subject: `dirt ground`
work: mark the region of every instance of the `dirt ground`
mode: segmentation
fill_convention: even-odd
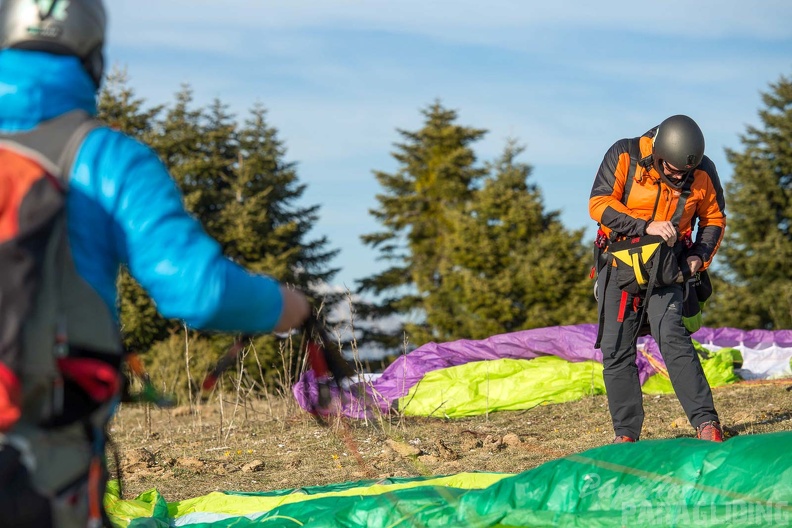
[[[548,461],[608,443],[613,437],[605,396],[589,397],[576,402],[540,406],[526,411],[493,413],[487,416],[451,420],[390,416],[367,421],[338,419],[321,426],[287,397],[239,401],[232,395],[192,408],[158,409],[139,404],[122,406],[110,429],[117,448],[123,485],[123,497],[128,499],[156,487],[168,501],[178,501],[216,491],[267,491],[394,476],[443,475],[467,471],[520,473]],[[740,384],[714,389],[714,399],[728,436],[792,430],[792,381],[769,384]],[[645,421],[642,440],[694,436],[674,395],[644,396]]]

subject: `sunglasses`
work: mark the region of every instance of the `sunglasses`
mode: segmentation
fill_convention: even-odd
[[[675,169],[670,166],[664,159],[663,161],[663,167],[666,172],[671,176],[676,176],[678,177],[685,176],[689,171],[685,169]]]

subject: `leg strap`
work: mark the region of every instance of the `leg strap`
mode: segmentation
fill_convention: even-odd
[[[619,314],[617,318],[617,322],[624,323],[625,314],[627,306],[628,293],[626,291],[622,291],[621,296],[619,310]]]

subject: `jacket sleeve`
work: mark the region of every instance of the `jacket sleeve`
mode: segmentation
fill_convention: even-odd
[[[699,256],[702,260],[704,270],[708,267],[717,251],[724,236],[726,221],[724,193],[714,164],[709,158],[705,157],[700,167],[707,174],[705,197],[698,205],[696,213],[699,218],[695,243],[687,254]]]
[[[131,274],[151,296],[163,316],[183,320],[191,327],[208,330],[250,332],[266,332],[274,328],[281,314],[283,302],[279,283],[271,277],[251,273],[223,256],[219,243],[209,236],[198,221],[186,212],[179,189],[165,167],[151,149],[115,131],[104,130],[94,147],[102,202],[115,226],[117,251],[120,261],[127,264]]]
[[[612,231],[627,236],[644,236],[646,228],[647,221],[633,216],[631,210],[622,203],[622,198],[630,163],[628,143],[630,139],[622,139],[616,143],[607,151],[596,175],[590,195],[589,206],[589,211],[591,218]]]

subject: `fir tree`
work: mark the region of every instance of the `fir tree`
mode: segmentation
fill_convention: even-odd
[[[156,151],[182,191],[186,207],[202,224],[209,234],[219,241],[226,255],[252,271],[268,274],[284,282],[308,289],[331,279],[337,270],[327,266],[338,250],[328,249],[325,236],[310,240],[309,233],[319,218],[319,207],[298,204],[306,188],[298,179],[295,163],[284,161],[286,150],[275,129],[266,123],[264,108],[256,106],[241,128],[221,101],[215,100],[206,108],[195,108],[191,88],[185,85],[176,95],[175,104],[167,108],[164,118],[157,119],[163,107],[144,110],[144,102],[136,98],[123,72],[112,74],[100,97],[100,115],[119,129],[146,142]],[[119,282],[122,324],[128,349],[144,351],[182,326],[179,321],[166,321],[158,314],[150,298],[125,272]],[[263,338],[257,341],[265,366],[280,365],[277,356],[278,345],[273,338]],[[230,337],[217,336],[210,339],[219,351]],[[193,333],[196,339],[204,340],[209,336]]]
[[[404,141],[396,145],[397,151],[392,155],[400,165],[396,173],[374,172],[384,192],[376,196],[380,207],[369,212],[384,227],[383,231],[362,236],[363,243],[379,250],[381,260],[388,261],[390,268],[359,281],[358,291],[381,296],[382,300],[373,305],[357,307],[363,317],[380,317],[396,314],[412,317],[416,322],[409,327],[411,338],[419,342],[431,337],[433,333],[424,308],[432,306],[434,295],[442,295],[443,272],[447,257],[443,253],[444,239],[449,230],[451,213],[465,206],[480,179],[485,175],[485,169],[476,166],[476,157],[470,145],[483,137],[486,131],[457,125],[457,113],[436,102],[422,112],[425,119],[423,127],[415,132],[398,130]],[[398,346],[402,339],[400,330],[386,334],[367,334],[371,338],[391,347]]]
[[[157,153],[182,191],[186,208],[198,217],[207,210],[206,204],[212,200],[205,199],[202,179],[205,173],[206,160],[203,141],[203,125],[204,113],[203,109],[193,107],[193,98],[192,89],[185,84],[176,95],[176,103],[168,108],[164,118],[158,121],[156,133],[150,138],[149,144]]]
[[[792,205],[792,78],[781,77],[762,98],[765,107],[759,111],[762,127],[749,126],[741,139],[744,151],[727,150],[728,161],[734,166],[734,175],[726,187],[727,229],[718,257],[723,263],[721,271],[723,278],[715,283],[715,292],[708,308],[705,312],[706,324],[744,328],[760,328],[771,329],[792,328]]]
[[[224,249],[228,255],[251,269],[272,275],[282,281],[309,289],[332,279],[337,270],[326,266],[339,251],[327,249],[328,241],[325,236],[309,241],[309,232],[319,220],[319,205],[304,206],[299,204],[307,185],[299,182],[295,163],[285,161],[286,149],[275,128],[267,125],[265,108],[256,104],[238,135],[239,143],[231,184],[223,190],[225,207],[221,215],[227,229],[222,237]]]
[[[528,183],[532,168],[515,160],[523,150],[513,141],[509,141],[500,159],[490,165],[491,175],[487,178],[482,189],[477,191],[466,208],[453,214],[455,220],[448,238],[448,266],[445,270],[444,293],[437,305],[427,307],[427,320],[444,339],[468,338],[479,339],[502,333],[544,326],[587,322],[595,317],[593,298],[588,277],[589,253],[582,245],[582,231],[569,232],[562,225],[557,211],[545,212],[541,193],[536,184]]]
[[[152,133],[156,118],[162,111],[162,105],[144,109],[145,101],[135,96],[135,92],[129,85],[127,71],[116,68],[110,72],[104,81],[98,99],[98,117],[109,126],[144,142],[148,141]]]
[[[199,219],[209,234],[220,241],[225,248],[228,228],[226,224],[228,216],[223,213],[227,206],[235,201],[230,192],[237,183],[238,173],[236,169],[239,153],[237,126],[226,105],[216,98],[204,112],[200,124],[201,133],[197,150],[193,152],[194,160],[192,167],[195,187],[192,189],[194,198],[191,203],[191,210]]]

